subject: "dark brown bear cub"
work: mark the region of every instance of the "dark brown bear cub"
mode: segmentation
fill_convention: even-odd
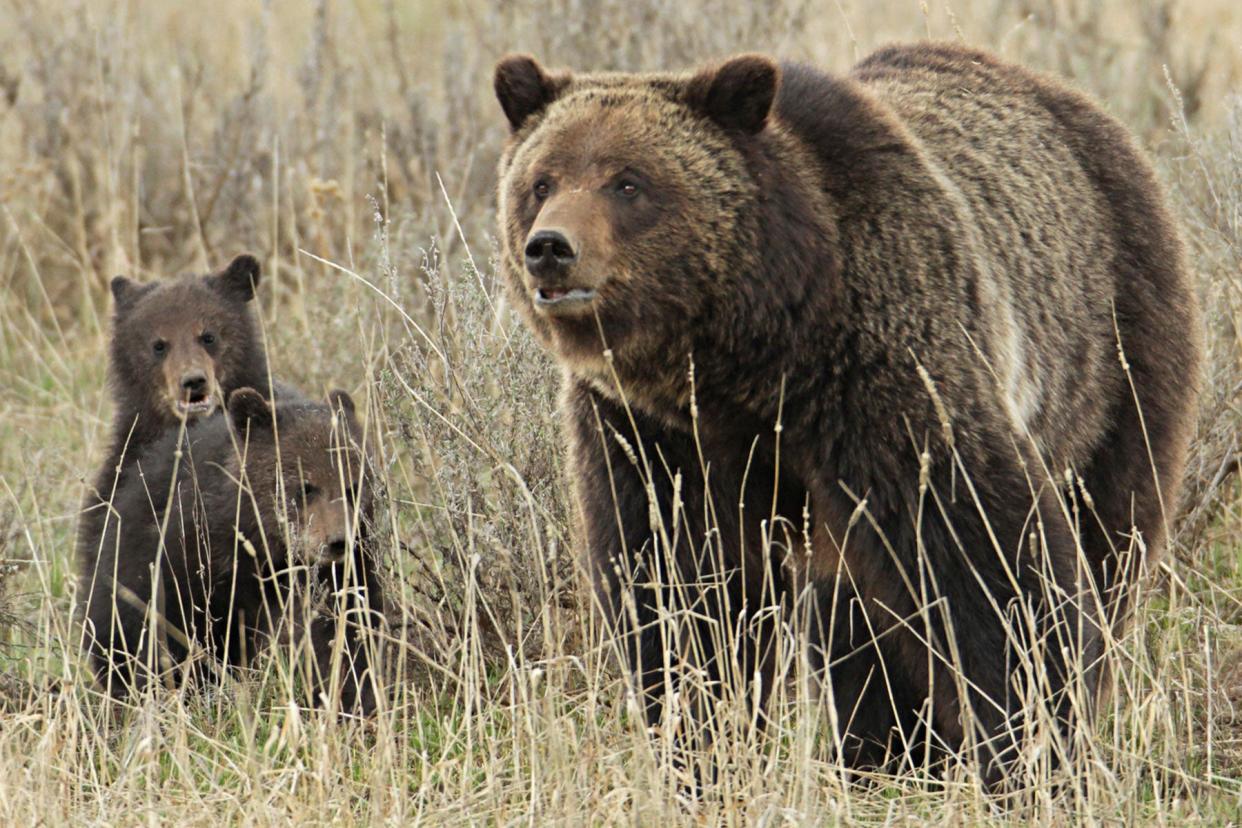
[[[110,283],[115,304],[110,352],[109,377],[114,403],[113,437],[109,459],[115,463],[123,452],[135,457],[164,432],[185,420],[195,421],[216,412],[233,388],[248,387],[264,390],[269,386],[267,358],[251,306],[261,274],[257,259],[241,254],[222,271],[211,275],[140,284],[119,275]]]
[[[343,392],[334,392],[326,403],[297,400],[271,404],[246,387],[231,394],[227,417],[214,417],[187,434],[178,453],[178,432],[170,431],[140,459],[145,474],[125,476],[114,500],[117,514],[95,542],[100,551],[96,560],[85,560],[82,576],[86,624],[84,644],[99,682],[115,697],[125,697],[155,679],[177,682],[192,674],[211,674],[217,665],[242,665],[273,641],[297,644],[295,664],[308,665],[316,699],[333,690],[344,709],[372,710],[376,701],[370,656],[375,641],[365,633],[382,608],[382,595],[365,538],[373,507],[368,465],[352,400]],[[334,660],[338,638],[343,648]]]
[[[108,371],[114,409],[111,435],[106,457],[93,479],[84,503],[79,533],[79,553],[88,557],[96,552],[89,547],[88,537],[99,538],[111,498],[127,468],[167,431],[178,429],[183,422],[189,427],[215,413],[232,390],[247,386],[266,391],[270,383],[266,353],[251,306],[260,277],[259,262],[252,256],[240,255],[223,272],[141,285],[119,275],[111,281],[114,309]]]
[[[1043,719],[1031,713],[1041,703],[1064,730],[1088,718],[1097,692],[1103,627],[1124,621],[1127,588],[1163,543],[1177,496],[1195,406],[1201,354],[1196,307],[1179,239],[1151,169],[1124,129],[1087,99],[1052,80],[964,47],[929,44],[882,49],[842,78],[748,54],[693,74],[548,74],[531,57],[509,57],[496,67],[495,89],[513,131],[498,169],[503,268],[516,306],[529,326],[567,368],[564,398],[575,488],[597,593],[657,719],[670,663],[675,685],[683,658],[699,659],[712,686],[762,702],[772,683],[777,605],[814,600],[808,637],[840,724],[844,761],[861,768],[919,762],[927,745],[974,757],[994,782],[1004,776]],[[670,606],[685,609],[678,630],[659,622]]]

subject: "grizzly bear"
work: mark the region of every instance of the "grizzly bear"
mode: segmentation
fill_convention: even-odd
[[[806,633],[840,732],[843,761],[854,767],[890,767],[944,750],[972,758],[991,781],[1003,778],[1038,722],[1032,698],[1051,711],[1060,732],[1088,721],[1098,695],[1104,634],[1124,621],[1129,587],[1164,544],[1175,508],[1196,402],[1201,350],[1197,309],[1179,237],[1150,165],[1123,127],[1080,93],[988,54],[956,45],[922,44],[882,48],[842,77],[746,54],[691,74],[549,73],[528,56],[508,56],[495,69],[495,90],[512,131],[499,164],[501,263],[513,302],[529,327],[566,368],[563,398],[574,488],[596,594],[655,722],[687,659],[699,658],[712,687],[745,693],[760,709],[772,682],[778,606],[810,601]],[[669,632],[669,607],[682,607],[690,627]]]
[[[110,283],[115,305],[110,349],[109,378],[115,406],[110,460],[116,461],[124,451],[135,456],[165,431],[187,419],[193,421],[213,414],[234,388],[268,389],[270,381],[265,350],[251,307],[262,272],[255,257],[241,254],[220,273],[142,285],[120,275]]]
[[[138,459],[144,473],[124,476],[113,500],[116,514],[92,541],[100,554],[82,559],[81,584],[85,602],[84,646],[97,679],[113,698],[125,698],[157,679],[174,685],[190,676],[213,676],[217,665],[243,665],[272,641],[295,643],[317,701],[335,687],[342,709],[370,712],[376,704],[375,677],[368,668],[374,641],[366,632],[380,616],[383,595],[366,535],[374,506],[368,464],[352,399],[343,391],[332,392],[326,403],[298,399],[269,403],[253,388],[233,391],[224,417],[214,417],[189,432],[169,431]]]
[[[261,274],[259,262],[251,255],[239,255],[220,273],[142,285],[120,275],[111,281],[114,308],[108,371],[114,409],[112,431],[105,459],[91,483],[84,501],[78,534],[80,556],[94,555],[89,539],[99,540],[114,492],[120,487],[127,468],[167,431],[190,426],[212,415],[231,391],[242,386],[268,390],[270,381],[265,348],[251,306]]]

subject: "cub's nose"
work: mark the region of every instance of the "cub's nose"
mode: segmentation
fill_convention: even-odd
[[[191,402],[195,402],[205,398],[207,391],[207,376],[202,372],[193,372],[183,376],[181,382],[181,387],[183,396],[188,397]]]
[[[558,230],[544,229],[536,232],[529,238],[525,250],[525,261],[527,270],[538,279],[548,279],[564,274],[576,260],[577,254],[574,246],[566,235]]]
[[[337,539],[327,543],[327,559],[332,562],[340,562],[344,560],[348,548],[345,539]]]

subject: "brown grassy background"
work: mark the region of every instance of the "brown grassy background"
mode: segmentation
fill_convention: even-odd
[[[0,733],[0,820],[19,822],[409,822],[562,822],[907,823],[985,820],[1175,824],[1237,820],[1242,766],[1242,498],[1236,478],[1242,410],[1242,17],[1227,0],[769,2],[730,0],[425,0],[159,2],[155,0],[0,0],[0,623],[6,699]],[[607,70],[683,66],[745,48],[813,61],[838,72],[886,40],[931,37],[965,40],[1072,79],[1133,128],[1153,153],[1184,225],[1208,316],[1211,373],[1178,536],[1127,642],[1123,689],[1074,785],[1051,786],[1002,818],[973,787],[902,778],[863,788],[843,784],[810,713],[793,713],[783,741],[740,744],[719,784],[698,801],[687,801],[626,711],[624,696],[581,611],[554,403],[557,370],[508,313],[494,274],[494,167],[505,126],[490,91],[490,68],[504,51],[531,51],[548,64]],[[391,710],[368,730],[300,712],[261,679],[219,696],[145,707],[131,728],[109,727],[78,670],[72,627],[72,533],[83,480],[97,459],[110,413],[103,387],[109,277],[120,272],[146,280],[217,267],[244,250],[263,259],[262,309],[276,372],[314,392],[341,385],[365,402],[391,505],[384,513],[390,559],[398,573],[393,621],[406,679]]]

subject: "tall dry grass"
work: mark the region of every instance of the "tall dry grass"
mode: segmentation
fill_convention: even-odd
[[[860,823],[1223,823],[1240,819],[1242,756],[1242,499],[1235,469],[1242,421],[1242,100],[1238,95],[1242,21],[1224,0],[1010,3],[975,0],[749,4],[732,0],[519,0],[515,3],[231,0],[209,6],[136,0],[7,1],[0,11],[0,580],[4,588],[4,692],[0,748],[0,819],[7,823],[267,822]],[[505,50],[530,50],[552,65],[628,69],[683,65],[739,49],[764,50],[841,70],[882,41],[927,36],[964,39],[1071,77],[1129,124],[1154,152],[1186,230],[1209,322],[1210,380],[1189,475],[1187,508],[1169,555],[1138,602],[1138,621],[1120,644],[1114,700],[1069,772],[1027,793],[1004,814],[961,772],[940,780],[913,774],[851,785],[832,760],[832,736],[794,647],[783,649],[788,677],[773,699],[778,725],[760,735],[741,704],[719,710],[731,738],[708,741],[692,762],[714,769],[699,797],[688,797],[675,745],[646,733],[587,609],[575,555],[555,398],[557,370],[508,312],[495,278],[492,181],[504,125],[490,92],[490,67]],[[279,658],[216,693],[154,698],[114,723],[84,677],[75,646],[72,538],[81,488],[100,452],[109,414],[103,387],[108,278],[119,272],[150,279],[215,266],[243,249],[263,257],[262,313],[277,374],[314,392],[343,385],[363,404],[388,505],[381,515],[394,579],[390,653],[401,678],[388,708],[367,726],[304,710],[285,689]]]

